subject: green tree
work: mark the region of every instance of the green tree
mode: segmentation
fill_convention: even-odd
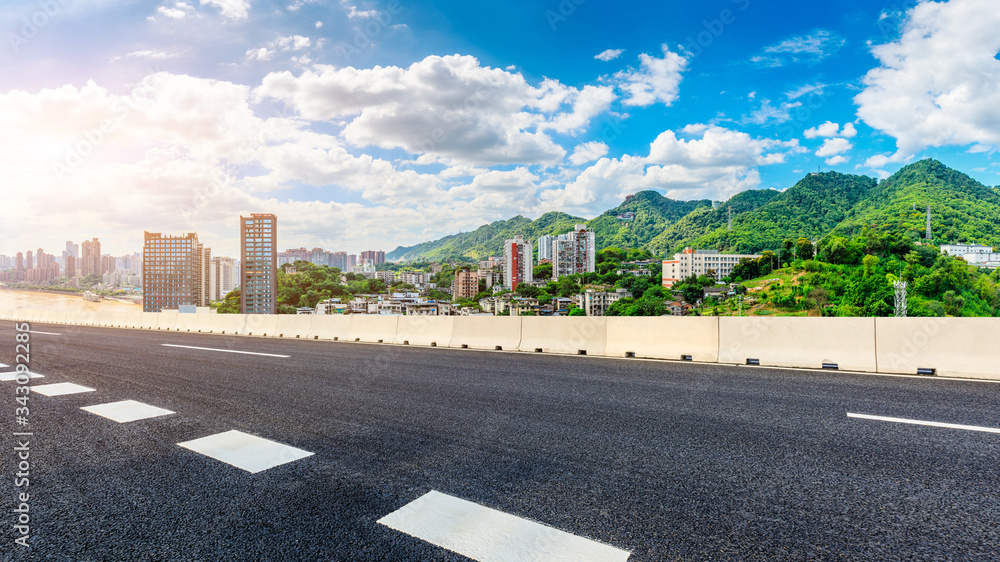
[[[552,270],[553,266],[552,263],[544,263],[538,265],[533,268],[533,277],[536,279],[546,279],[552,277]]]

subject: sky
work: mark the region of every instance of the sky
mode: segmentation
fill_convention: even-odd
[[[7,0],[0,5],[0,202],[0,255],[40,248],[59,255],[67,242],[99,237],[105,254],[141,252],[143,231],[179,235],[194,230],[215,255],[239,256],[239,214],[276,213],[279,248],[315,247],[352,253],[419,243],[518,215],[534,218],[554,209],[591,219],[639,190],[655,190],[671,198],[724,200],[747,189],[786,189],[811,171],[830,170],[882,178],[921,158],[934,157],[988,185],[1000,185],[1000,13],[994,0],[913,1],[833,0],[820,3],[779,0],[634,1],[548,0],[495,2],[392,0]]]

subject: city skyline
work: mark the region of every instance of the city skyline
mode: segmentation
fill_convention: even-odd
[[[842,0],[815,6],[785,1],[718,0],[694,5],[642,4],[612,11],[590,2],[556,2],[521,6],[434,2],[319,0],[164,0],[123,5],[105,0],[17,0],[0,6],[0,26],[6,31],[0,109],[6,133],[0,136],[0,156],[7,165],[3,199],[23,220],[0,225],[0,251],[5,254],[98,236],[112,255],[136,250],[144,230],[197,233],[223,255],[238,254],[229,217],[265,210],[283,217],[283,247],[396,248],[467,231],[495,220],[559,210],[590,219],[640,189],[654,189],[675,199],[723,199],[749,188],[787,188],[816,168],[884,177],[917,158],[934,157],[990,186],[1000,183],[998,100],[1000,14],[989,0],[859,3]],[[53,223],[63,226],[57,237],[46,232]]]

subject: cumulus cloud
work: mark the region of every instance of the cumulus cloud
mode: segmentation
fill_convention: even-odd
[[[856,129],[853,123],[848,122],[841,127],[838,123],[828,121],[818,126],[810,128],[804,131],[803,135],[809,139],[820,137],[824,138],[831,137],[836,137],[853,138],[857,133]]]
[[[948,2],[922,2],[909,11],[899,40],[873,47],[871,51],[881,64],[864,76],[865,89],[853,99],[858,107],[857,115],[875,129],[895,138],[900,160],[929,146],[967,145],[976,143],[996,147],[1000,145],[1000,61],[996,58],[1000,47],[1000,12],[993,0],[952,0]]]
[[[609,148],[604,142],[588,142],[576,146],[573,152],[569,157],[569,161],[574,165],[579,165],[596,160],[602,157],[608,153]]]
[[[615,97],[611,88],[602,86],[568,87],[554,80],[545,80],[536,87],[527,83],[523,76],[500,69],[481,66],[474,56],[430,56],[407,67],[341,68],[319,66],[296,77],[287,71],[269,74],[257,90],[259,97],[281,100],[292,106],[304,119],[345,123],[341,136],[356,146],[375,146],[387,149],[400,148],[412,154],[424,156],[422,163],[439,159],[451,164],[489,165],[504,164],[555,164],[563,159],[566,151],[546,134],[547,129],[562,133],[573,133],[585,127],[593,117],[606,109]]]
[[[294,51],[301,51],[310,47],[312,40],[308,37],[297,35],[293,35],[280,38],[276,40],[268,42],[259,47],[249,49],[246,53],[247,59],[257,61],[265,61],[270,60],[278,53],[284,53]]]
[[[624,51],[623,49],[608,49],[594,56],[595,59],[607,62],[615,59],[619,57]]]
[[[621,103],[632,106],[648,106],[659,102],[669,106],[677,99],[683,71],[687,68],[687,59],[676,53],[670,52],[668,45],[662,45],[663,58],[656,58],[645,53],[639,55],[640,69],[632,69],[619,72],[615,76],[621,83],[620,88],[629,95]]]
[[[244,20],[248,18],[250,6],[249,0],[200,0],[201,5],[210,5],[219,8],[221,15],[228,20]]]
[[[589,212],[616,204],[626,195],[645,189],[656,189],[676,199],[710,198],[715,199],[726,198],[741,191],[758,187],[760,183],[758,167],[783,162],[788,154],[802,151],[796,141],[779,141],[751,137],[745,133],[716,126],[695,124],[686,127],[679,132],[664,131],[651,143],[648,156],[625,155],[620,158],[601,158],[563,187],[541,191],[541,201],[548,206],[579,213]]]
[[[760,125],[765,125],[769,123],[783,123],[791,120],[791,110],[802,105],[801,102],[784,102],[777,106],[772,106],[770,99],[763,99],[760,107],[747,116],[742,119],[741,123],[746,124],[750,123]]]
[[[836,137],[834,138],[827,138],[816,152],[817,156],[826,158],[839,156],[853,147],[852,143],[844,138]],[[846,161],[846,156],[839,158],[832,158],[826,163],[832,165]],[[832,159],[836,162],[831,162]]]

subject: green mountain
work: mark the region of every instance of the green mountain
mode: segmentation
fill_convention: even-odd
[[[533,221],[519,215],[513,218],[484,225],[470,232],[447,236],[439,240],[426,242],[411,247],[398,247],[386,255],[386,260],[414,260],[418,259],[435,260],[458,259],[478,260],[502,254],[503,241],[521,234],[525,239],[535,241],[539,236],[561,234],[571,231],[576,224],[586,223],[586,219],[559,212],[548,212]]]
[[[779,249],[783,239],[805,237],[815,241],[829,234],[852,236],[867,226],[903,234],[914,239],[924,237],[926,206],[932,207],[932,231],[935,243],[977,242],[1000,247],[1000,192],[929,158],[904,167],[893,176],[880,182],[871,177],[833,172],[809,174],[787,190],[751,190],[740,193],[716,207],[708,200],[674,201],[654,191],[642,191],[590,221],[558,212],[547,213],[533,221],[521,216],[483,226],[474,231],[392,251],[386,259],[417,259],[480,258],[500,253],[503,241],[518,234],[534,242],[540,236],[567,233],[575,224],[584,223],[594,230],[598,249],[612,246],[645,248],[659,255],[671,255],[686,246],[742,253]],[[732,231],[727,227],[732,212]]]

